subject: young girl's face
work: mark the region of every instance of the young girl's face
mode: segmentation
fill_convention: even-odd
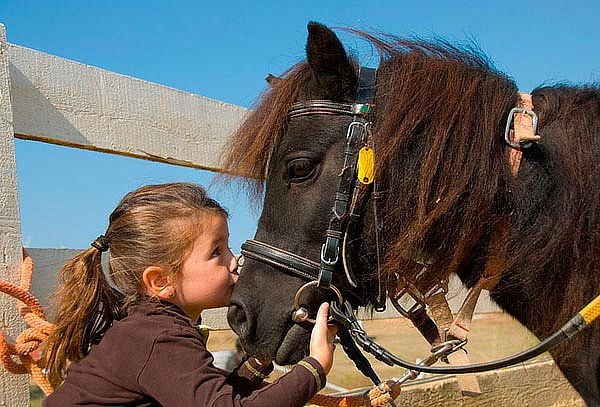
[[[205,309],[227,306],[234,285],[238,278],[236,258],[228,247],[229,232],[226,218],[219,214],[208,214],[203,221],[203,231],[198,237],[193,244],[192,250],[184,261],[181,269],[174,282],[175,296],[171,301],[180,307],[194,320],[198,319],[201,311]]]

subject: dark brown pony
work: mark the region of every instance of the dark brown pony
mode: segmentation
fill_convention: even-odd
[[[596,86],[550,86],[536,89],[532,94],[541,142],[524,151],[519,173],[513,176],[507,157],[508,146],[503,137],[509,111],[519,103],[515,83],[497,70],[477,50],[459,48],[444,42],[424,42],[356,32],[379,49],[382,57],[377,76],[372,136],[376,157],[376,181],[380,190],[386,191],[382,209],[384,263],[382,277],[390,294],[396,290],[397,275],[411,280],[422,267],[414,262],[414,253],[425,253],[435,261],[429,271],[433,279],[456,273],[468,287],[480,279],[487,257],[502,256],[489,245],[490,235],[499,222],[508,221],[510,228],[507,257],[501,280],[490,294],[493,300],[540,338],[546,338],[600,292],[600,89]],[[231,142],[226,158],[228,171],[252,176],[256,193],[265,197],[256,239],[317,261],[330,215],[345,144],[345,131],[352,117],[336,115],[312,115],[288,120],[287,111],[294,102],[318,99],[352,103],[356,96],[358,65],[349,57],[333,31],[317,23],[308,24],[307,61],[299,63],[274,81]],[[307,281],[248,258],[233,295],[228,319],[248,353],[285,364],[295,362],[306,354],[309,329],[290,321],[294,292]],[[600,355],[600,330],[596,324],[551,352],[562,372],[590,405],[600,405],[599,371]],[[376,267],[373,216],[366,209],[355,261],[366,304],[375,300]]]

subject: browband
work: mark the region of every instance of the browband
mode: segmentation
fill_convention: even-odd
[[[357,104],[335,102],[328,100],[310,100],[312,101],[300,102],[292,105],[288,112],[288,118],[292,118],[301,116],[310,115],[325,114],[334,115],[338,114],[356,116],[363,116],[367,114],[371,111],[371,106],[368,104],[355,103]]]

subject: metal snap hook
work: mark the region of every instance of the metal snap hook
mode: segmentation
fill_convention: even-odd
[[[302,292],[309,287],[313,286],[317,286],[318,281],[311,281],[302,286],[295,294],[294,303],[294,310],[291,317],[293,321],[298,323],[303,322],[308,322],[313,324],[317,323],[315,319],[309,317],[309,313],[307,309],[300,305],[300,300]],[[329,288],[336,294],[340,306],[343,302],[343,297],[339,289],[338,289],[333,285],[329,285],[328,289]],[[330,316],[328,318],[328,322],[332,321],[334,317]]]

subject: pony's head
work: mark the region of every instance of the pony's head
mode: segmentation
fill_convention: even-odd
[[[363,33],[358,33],[376,46],[383,56],[377,74],[371,143],[375,151],[377,188],[384,193],[381,208],[383,217],[374,223],[373,200],[368,192],[357,197],[364,201],[360,224],[354,237],[352,259],[359,294],[349,297],[355,306],[373,304],[380,284],[393,291],[399,278],[410,278],[423,268],[416,259],[425,255],[436,260],[432,276],[441,277],[477,261],[473,249],[487,240],[486,232],[496,219],[490,214],[503,212],[506,186],[501,182],[507,170],[502,157],[503,120],[517,99],[516,87],[509,80],[493,71],[485,60],[472,51],[464,51],[444,43],[435,44],[391,38],[383,39]],[[310,22],[306,50],[307,60],[294,66],[281,76],[270,80],[270,88],[232,140],[226,159],[226,169],[253,178],[256,195],[265,197],[255,239],[273,246],[318,262],[328,226],[343,164],[347,130],[353,116],[337,114],[287,115],[294,103],[318,100],[351,103],[356,101],[360,67],[346,52],[336,35],[324,25]],[[306,355],[311,325],[294,323],[291,318],[295,294],[308,280],[246,257],[242,272],[233,294],[228,317],[246,352],[264,359],[274,359],[280,364],[294,363]],[[313,313],[330,292],[318,288],[304,291],[302,301]],[[343,269],[338,271],[335,283],[347,287]],[[379,239],[374,238],[377,227],[383,227]],[[379,240],[381,257],[377,259],[376,240]]]

